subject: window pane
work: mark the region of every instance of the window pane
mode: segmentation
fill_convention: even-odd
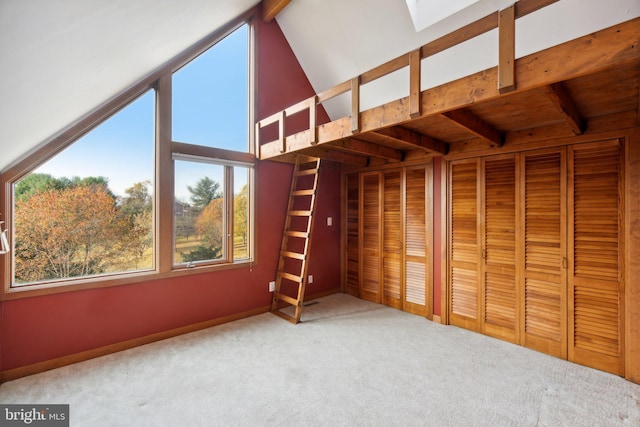
[[[248,150],[248,27],[244,25],[176,72],[172,79],[172,140],[177,141],[244,152]]]
[[[149,91],[28,175],[14,185],[15,207],[15,238],[14,281],[16,285],[44,281],[147,269],[153,268],[153,199],[155,104],[155,92]]]
[[[250,171],[248,168],[236,167],[234,169],[234,260],[249,259],[250,231],[249,190],[249,175]]]
[[[175,160],[174,243],[174,264],[178,264],[202,261],[208,261],[224,259],[225,222],[224,213],[224,166],[180,160]]]

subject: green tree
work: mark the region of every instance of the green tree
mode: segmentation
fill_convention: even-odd
[[[23,201],[36,194],[48,190],[61,190],[74,187],[83,186],[97,186],[102,187],[113,199],[115,197],[108,187],[108,178],[100,176],[96,177],[87,177],[83,178],[77,177],[70,178],[64,177],[60,178],[56,178],[49,174],[37,173],[31,173],[16,184],[15,189],[15,193],[16,201]]]
[[[16,201],[22,201],[36,194],[47,190],[56,188],[56,179],[49,174],[33,173],[27,176],[16,184],[14,192]]]
[[[184,262],[192,262],[206,260],[212,260],[220,258],[221,254],[221,247],[215,247],[211,245],[208,246],[204,245],[200,245],[188,253],[180,252]]]
[[[214,181],[208,177],[204,177],[198,181],[194,187],[188,186],[187,188],[191,194],[190,199],[195,210],[202,211],[207,207],[212,200],[222,197],[220,186],[218,182]]]

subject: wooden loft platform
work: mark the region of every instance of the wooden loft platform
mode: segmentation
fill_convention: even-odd
[[[555,1],[521,0],[512,7],[488,16],[457,31],[260,121],[255,125],[258,158],[294,163],[297,153],[318,157],[356,167],[381,164],[425,157],[444,156],[450,159],[470,155],[475,151],[493,149],[497,152],[525,148],[528,143],[608,130],[634,127],[640,125],[640,17],[513,61],[515,20]],[[500,39],[499,66],[420,92],[420,60],[497,27]],[[404,67],[409,67],[409,80],[405,97],[362,112],[359,106],[360,86]],[[319,105],[336,96],[351,91],[351,115],[323,124],[316,124],[316,111]],[[286,129],[286,118],[296,114],[307,115],[310,123],[305,130],[291,134]],[[277,135],[274,140],[263,141],[265,134]]]

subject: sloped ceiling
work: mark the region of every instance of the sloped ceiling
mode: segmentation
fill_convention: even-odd
[[[190,46],[259,2],[252,0],[0,0],[0,166],[0,171]],[[406,0],[292,0],[276,19],[314,88],[318,92],[338,84],[514,2],[514,0],[482,0],[418,32],[414,28]],[[530,18],[523,18],[517,28],[517,55],[521,56],[635,17],[640,15],[640,1],[632,0],[562,0]],[[424,84],[435,85],[495,65],[498,56],[495,31],[465,46],[462,51],[440,56],[423,68]],[[388,93],[394,99],[394,81],[392,77],[386,84],[361,93],[364,107],[380,100],[367,98]],[[340,117],[342,106],[325,105],[332,118]]]
[[[417,0],[293,0],[276,18],[315,91],[321,92],[464,26],[489,14],[511,5],[516,0],[480,0],[418,32],[414,27],[409,6]],[[516,28],[516,57],[521,57],[640,16],[640,0],[561,0],[517,21]],[[498,52],[497,29],[425,60],[422,65],[422,90],[439,85],[497,65]],[[360,92],[362,110],[405,96],[407,75],[397,72],[385,78],[368,91],[365,85]],[[349,99],[345,95],[344,100],[324,105],[332,120],[349,114]],[[446,3],[451,0],[423,0],[433,3]]]
[[[0,171],[8,165],[151,72],[193,44],[255,5],[259,0],[27,0],[0,0],[0,131]]]

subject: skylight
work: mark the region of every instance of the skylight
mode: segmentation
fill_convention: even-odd
[[[472,5],[481,0],[406,0],[407,6],[411,15],[415,30],[418,32]]]

